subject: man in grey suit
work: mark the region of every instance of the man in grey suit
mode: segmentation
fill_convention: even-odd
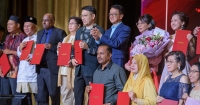
[[[75,105],[83,105],[85,88],[92,79],[93,74],[95,70],[98,66],[99,65],[97,60],[96,56],[98,45],[95,41],[95,40],[90,33],[90,30],[95,27],[100,30],[100,31],[103,35],[104,31],[104,29],[99,26],[95,24],[96,10],[93,6],[86,6],[82,8],[81,16],[84,26],[80,28],[76,31],[75,41],[77,40],[81,40],[81,42],[79,44],[80,48],[82,48],[83,59],[82,57],[83,62],[84,63],[79,65],[76,59],[74,59],[73,49],[72,52],[72,63],[75,67],[76,65],[75,71],[74,90],[75,101]]]
[[[112,48],[109,46],[105,44],[101,44],[103,45],[99,45],[97,53],[97,58],[100,65],[99,66],[94,73],[93,78],[93,83],[97,83],[104,84],[104,104],[102,105],[116,105],[117,97],[118,92],[123,90],[124,86],[126,82],[127,78],[126,74],[122,67],[112,62],[111,58],[112,56]],[[89,93],[92,88],[91,86],[87,86],[86,89],[87,92]]]
[[[57,65],[57,46],[58,42],[62,42],[65,36],[66,36],[66,32],[64,30],[54,27],[55,19],[54,15],[49,13],[46,13],[43,17],[42,23],[43,27],[44,28],[37,32],[37,44],[44,44],[45,49],[44,53],[42,57],[41,63],[38,65],[36,65],[36,72],[38,73],[37,80],[38,90],[37,99],[38,105],[48,105],[48,99],[49,95],[51,97],[52,105],[60,105],[60,89],[61,88],[57,87],[58,73],[59,68]]]

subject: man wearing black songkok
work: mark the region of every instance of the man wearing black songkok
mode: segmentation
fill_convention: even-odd
[[[20,25],[19,22],[20,22],[18,17],[14,15],[11,15],[7,23],[7,29],[9,33],[6,37],[5,42],[4,48],[3,49],[3,53],[7,55],[9,61],[11,66],[11,68],[7,73],[3,74],[1,68],[0,70],[1,82],[1,94],[17,94],[16,89],[17,76],[19,61],[19,57],[17,55],[17,48],[21,42],[26,36],[20,29]]]

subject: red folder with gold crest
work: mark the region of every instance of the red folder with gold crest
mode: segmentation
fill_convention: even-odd
[[[188,46],[188,42],[187,35],[191,33],[191,31],[187,30],[177,30],[174,42],[173,47],[173,51],[182,51],[186,56]]]
[[[3,76],[5,76],[11,68],[11,66],[8,58],[6,54],[3,53],[1,56],[0,60],[0,64]]]
[[[62,43],[60,48],[59,49],[58,58],[57,65],[61,66],[68,65],[69,60],[70,62],[71,50],[71,43]]]
[[[45,49],[44,44],[36,44],[36,47],[34,51],[33,56],[30,63],[33,64],[40,64],[43,54]]]
[[[90,91],[89,98],[89,105],[103,105],[104,93],[104,84],[92,84],[94,83],[90,84],[91,87],[92,85],[92,90]]]
[[[74,54],[76,61],[77,59],[78,64],[82,64],[82,50],[79,45],[79,44],[81,41],[80,40],[76,40],[74,43]]]
[[[22,50],[22,53],[20,57],[20,60],[25,60],[28,56],[30,53],[31,52],[34,41],[35,40],[30,40],[32,41],[28,41],[26,47],[25,46]]]

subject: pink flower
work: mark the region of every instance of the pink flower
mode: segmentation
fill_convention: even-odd
[[[157,39],[155,42],[156,46],[158,43]]]

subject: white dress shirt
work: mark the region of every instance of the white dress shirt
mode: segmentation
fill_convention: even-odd
[[[37,82],[37,74],[35,70],[36,70],[36,66],[34,65],[28,64],[30,63],[25,60],[21,60],[19,66],[19,68],[17,78],[17,83],[20,82]],[[33,51],[34,50],[37,37],[37,35],[35,34],[33,35],[29,37],[29,36],[25,38],[22,42],[31,41],[29,40],[34,40],[34,44],[32,48],[31,53],[28,55],[32,57]],[[20,59],[21,51],[19,48],[19,45],[17,51],[17,55]]]

